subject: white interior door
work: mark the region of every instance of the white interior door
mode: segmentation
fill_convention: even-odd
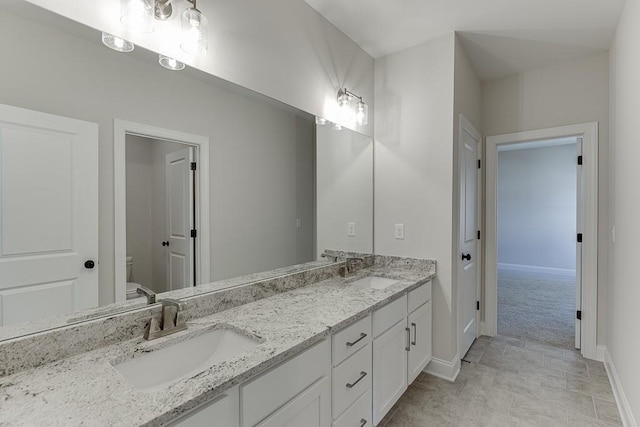
[[[168,253],[167,280],[170,291],[194,285],[193,278],[193,240],[191,236],[191,230],[195,229],[193,218],[193,173],[190,166],[193,161],[193,148],[186,147],[180,150],[166,155],[166,199],[167,203],[166,214]]]
[[[36,320],[49,316],[70,313],[98,305],[98,128],[96,124],[0,104],[0,325]]]
[[[581,164],[577,166],[576,194],[577,198],[576,209],[576,231],[582,235],[584,226],[583,213],[583,168]],[[580,239],[576,239],[576,310],[582,312],[582,273],[583,251],[583,245]],[[576,313],[575,328],[575,349],[581,349],[581,322]],[[577,156],[583,156],[583,137],[578,137],[576,145]]]
[[[458,287],[460,306],[461,331],[460,356],[464,357],[478,335],[479,313],[477,309],[478,293],[478,281],[477,238],[478,226],[477,222],[478,210],[478,168],[479,136],[472,136],[466,129],[460,129],[460,148],[459,152],[460,160],[460,229],[459,256],[458,260],[460,264],[458,282]]]

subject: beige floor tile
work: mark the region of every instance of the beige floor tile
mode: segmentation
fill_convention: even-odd
[[[544,366],[553,369],[562,369],[565,373],[569,373],[575,375],[588,377],[589,373],[587,365],[584,361],[578,360],[566,360],[561,358],[557,358],[553,356],[545,355],[544,362]]]
[[[567,389],[573,391],[587,395],[596,397],[613,403],[615,401],[611,387],[608,380],[589,378],[574,375],[566,373],[566,379]]]
[[[574,414],[570,413],[568,416],[568,427],[611,427],[615,425],[610,423],[589,417],[584,416],[579,414]]]
[[[558,405],[540,399],[532,398],[524,398],[520,396],[515,396],[510,413],[518,422],[518,426],[544,426],[549,427],[562,426],[566,426],[567,422],[567,411]]]
[[[538,351],[543,353],[546,355],[554,356],[560,358],[564,358],[564,349],[547,345],[533,341],[526,341],[526,348],[532,350]]]
[[[594,398],[594,402],[597,415],[597,419],[604,421],[614,424],[618,425],[622,425],[621,419],[616,404],[608,401],[602,400],[598,398]]]

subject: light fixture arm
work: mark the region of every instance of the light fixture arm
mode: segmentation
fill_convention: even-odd
[[[354,98],[358,99],[362,102],[364,102],[362,96],[359,96],[345,88],[340,88],[337,95],[338,98],[345,95],[350,99]]]

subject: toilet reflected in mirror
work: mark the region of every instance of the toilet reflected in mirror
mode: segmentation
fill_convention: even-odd
[[[195,237],[190,236],[196,222],[194,205],[198,190],[194,186],[196,170],[192,170],[192,164],[196,164],[196,148],[185,144],[132,135],[127,135],[125,140],[126,150],[126,275],[127,284],[126,300],[138,297],[135,290],[139,286],[144,286],[157,293],[194,286]]]

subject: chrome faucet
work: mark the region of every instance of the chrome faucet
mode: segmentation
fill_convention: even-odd
[[[160,323],[154,316],[149,322],[145,331],[144,338],[147,340],[151,340],[165,336],[175,332],[187,329],[186,319],[187,315],[187,303],[173,299],[164,299],[159,301],[162,302]]]
[[[363,268],[365,263],[365,259],[361,257],[348,257],[345,262],[345,266],[340,268],[340,272],[343,277],[346,277],[355,272]]]
[[[139,286],[135,289],[137,294],[146,296],[147,300],[147,304],[154,304],[156,301],[156,296],[155,292],[154,292],[148,288],[143,286]]]

